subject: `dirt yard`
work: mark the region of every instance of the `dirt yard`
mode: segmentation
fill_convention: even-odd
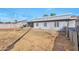
[[[21,38],[17,41],[16,41],[19,37],[23,35],[23,33],[27,32],[28,30],[28,28],[26,29],[19,30],[15,31],[17,30],[11,31],[0,31],[0,50],[4,50],[15,51],[53,51],[51,50],[58,51],[64,51],[69,50],[67,51],[71,50],[69,51],[73,50],[73,46],[69,40],[65,40],[67,39],[63,34],[62,36],[59,32],[53,31],[44,30],[38,29],[32,29]]]
[[[35,29],[33,29],[28,33],[18,42],[13,46],[15,47],[10,50],[17,50],[18,51],[23,50],[36,51],[41,51],[52,50],[54,46],[54,41],[56,37],[57,33],[56,32],[52,32],[56,35],[53,35],[46,31]]]
[[[56,38],[55,40],[54,49],[52,50],[57,51],[74,51],[73,45],[74,46],[72,43],[73,42],[69,42],[71,41],[66,37],[65,36],[64,34],[60,32]]]
[[[17,30],[0,30],[0,50],[4,50],[10,45],[14,42],[21,36],[24,34],[22,33],[26,33],[24,32],[28,30],[29,29],[22,30],[24,29],[20,30],[21,29]]]

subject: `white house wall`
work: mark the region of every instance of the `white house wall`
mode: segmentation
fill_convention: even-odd
[[[76,27],[76,20],[71,20],[73,21],[69,21],[69,28],[73,28]]]
[[[58,30],[63,30],[66,26],[67,28],[67,21],[59,21],[59,26],[58,28],[57,26]]]
[[[59,27],[55,27],[54,24],[55,26],[55,22],[46,22],[47,24],[47,26],[44,26],[44,22],[39,22],[37,27],[35,22],[34,24],[34,28],[47,29],[60,30],[67,26],[67,21],[59,21]]]
[[[45,22],[38,22],[37,21],[38,25],[37,27],[35,22],[34,24],[34,28],[47,29],[60,30],[65,29],[63,28],[67,27],[67,24],[69,24],[68,27],[71,28],[75,28],[76,26],[76,20],[73,20],[69,21],[58,21],[59,23],[59,27],[55,27],[54,24],[55,26],[55,22],[54,21],[50,22],[46,22],[47,24],[46,28],[44,25]],[[57,22],[57,21],[56,20],[56,22]]]

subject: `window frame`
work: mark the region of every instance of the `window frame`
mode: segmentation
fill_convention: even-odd
[[[44,27],[47,27],[47,22],[44,22]]]
[[[55,21],[54,26],[55,27],[59,27],[59,21]]]
[[[39,23],[36,23],[36,27],[40,26],[39,25]]]

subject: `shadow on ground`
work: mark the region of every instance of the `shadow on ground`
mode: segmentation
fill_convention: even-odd
[[[55,40],[54,49],[52,50],[57,51],[73,51],[74,49],[73,50],[73,45],[71,41],[65,36],[65,32],[59,32],[59,33]]]

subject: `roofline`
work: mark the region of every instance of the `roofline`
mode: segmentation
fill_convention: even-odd
[[[74,15],[67,14],[65,15],[61,15],[49,16],[45,16],[32,19],[32,20],[37,19],[46,18],[51,17],[55,17],[66,16],[76,16]]]
[[[68,19],[70,20],[73,19],[79,19],[79,16],[69,15],[61,15],[57,16],[50,16],[38,18],[32,20],[32,22],[37,22],[50,21],[59,21],[63,20],[64,21]],[[56,19],[56,17],[57,17],[57,18]],[[59,17],[59,18],[58,19],[58,17]],[[64,17],[65,17],[65,18],[64,19]],[[66,17],[67,17],[67,18],[66,19]],[[48,20],[45,20],[46,19]]]
[[[46,20],[34,21],[27,22],[30,23],[33,22],[31,23],[42,22],[49,22],[53,21],[51,22],[58,21],[67,21],[78,20],[76,19],[62,19],[58,20]]]

